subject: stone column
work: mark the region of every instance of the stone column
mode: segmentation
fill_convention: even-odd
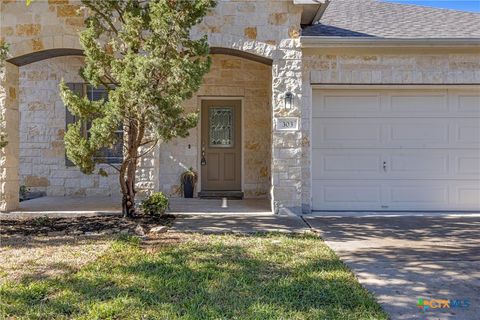
[[[151,149],[149,153],[139,159],[139,162],[136,173],[136,187],[139,197],[142,198],[151,194],[159,190],[159,158],[160,148],[159,143]],[[151,146],[146,146],[141,148],[141,152],[145,152],[151,148]]]
[[[19,202],[19,132],[18,85],[18,67],[7,62],[4,67],[0,70],[0,112],[4,120],[5,130],[8,136],[7,138],[8,144],[6,147],[0,150],[0,211],[10,211],[18,208]]]
[[[273,115],[272,160],[272,195],[274,212],[280,214],[302,214],[302,121],[302,56],[299,39],[288,39],[281,42],[275,56],[272,68],[272,93]],[[279,119],[285,117],[290,117],[297,118],[298,126],[297,130],[280,131],[276,128],[276,124]],[[293,96],[292,106],[288,111],[285,107],[284,98],[286,92],[291,92]]]

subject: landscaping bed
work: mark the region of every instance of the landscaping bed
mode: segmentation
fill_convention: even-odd
[[[170,226],[175,218],[173,215],[165,215],[158,216],[140,215],[133,219],[123,218],[117,215],[102,215],[83,217],[55,217],[41,216],[36,218],[18,219],[1,219],[0,235],[5,236],[12,235],[37,236],[52,236],[75,235],[97,235],[121,233],[124,234],[136,234],[141,235],[141,227],[146,234],[152,228],[160,226]]]

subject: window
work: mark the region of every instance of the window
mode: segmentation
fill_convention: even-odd
[[[228,107],[213,107],[209,109],[209,120],[210,124],[209,133],[209,143],[210,147],[233,147],[233,137],[234,129],[233,112],[232,108]]]
[[[118,164],[122,162],[123,156],[123,131],[121,126],[114,132],[118,136],[117,143],[111,148],[102,148],[99,153],[95,158],[98,161],[111,164]],[[102,99],[102,98],[107,99],[108,95],[107,90],[103,87],[95,88],[87,84],[79,83],[70,83],[66,85],[76,94],[82,96],[87,96],[89,100],[94,101]],[[71,114],[66,107],[66,126],[77,121],[76,117]],[[90,127],[90,123],[86,123],[83,129],[84,135],[88,138]],[[73,163],[66,158],[66,166],[73,166]]]

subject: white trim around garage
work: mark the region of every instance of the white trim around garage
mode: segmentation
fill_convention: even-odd
[[[474,175],[478,175],[478,145],[471,138],[464,140],[465,132],[478,130],[478,110],[479,85],[317,85],[312,87],[313,91],[317,90],[321,97],[334,93],[333,97],[338,98],[336,103],[343,103],[343,107],[347,107],[348,99],[342,102],[342,97],[363,97],[365,101],[357,100],[350,107],[337,110],[331,104],[328,109],[324,100],[316,100],[312,93],[312,106],[320,109],[312,111],[312,121],[317,118],[317,123],[312,123],[311,163],[312,207],[313,211],[423,211],[478,211],[480,207],[473,194],[478,191],[479,180],[475,181]],[[415,130],[405,138],[397,137],[392,140],[391,130],[394,126],[399,130],[404,127],[422,123],[433,126],[430,135],[428,130],[423,130],[426,134],[425,139],[412,140]],[[392,93],[415,104],[413,98],[420,97],[416,104],[423,103],[427,108],[417,111],[403,101],[402,110],[392,110],[388,98]],[[323,201],[323,196],[314,194],[321,187],[330,188],[330,194],[353,195],[349,198],[345,196]],[[353,128],[352,134],[368,127],[371,134],[362,138],[351,138],[345,133],[341,133],[340,127],[348,133],[348,128]],[[359,196],[371,197],[376,189],[383,199],[371,204],[364,199],[357,203],[353,199]],[[430,192],[425,192],[431,199],[416,197],[415,190],[428,190],[433,186]],[[458,107],[457,94],[463,94],[465,104],[462,109]],[[404,194],[398,194],[403,197],[392,202],[393,189]],[[314,149],[322,149],[323,157],[316,157]],[[321,181],[325,184],[315,188],[315,181]],[[461,196],[457,196],[459,189],[465,191]],[[423,168],[432,168],[416,175]],[[439,131],[443,139],[436,139]],[[367,98],[379,104],[369,103]],[[407,201],[403,198],[414,197]]]
[[[370,89],[400,89],[404,90],[409,89],[423,89],[430,90],[453,89],[480,90],[480,84],[337,84],[334,83],[330,84],[311,84],[312,90],[319,89]]]
[[[302,48],[325,48],[330,47],[339,48],[358,47],[362,48],[383,47],[416,47],[420,48],[437,47],[446,47],[469,48],[480,48],[480,38],[416,38],[412,39],[400,38],[386,38],[364,37],[333,37],[311,36],[301,36],[300,40]]]

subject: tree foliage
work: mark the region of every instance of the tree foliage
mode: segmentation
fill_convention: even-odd
[[[99,161],[95,157],[103,147],[111,147],[117,140],[115,132],[121,124],[124,131],[124,155],[122,164],[117,167],[123,199],[124,214],[131,217],[134,213],[135,175],[138,159],[160,140],[165,142],[177,137],[187,137],[190,129],[196,126],[198,119],[198,112],[187,113],[181,104],[199,89],[203,77],[210,67],[209,49],[206,37],[196,40],[190,38],[190,29],[201,21],[210,8],[215,5],[215,0],[120,0],[81,0],[87,10],[86,29],[80,33],[80,41],[85,53],[85,66],[81,72],[82,77],[94,87],[105,86],[108,90],[108,100],[90,101],[86,98],[75,95],[65,84],[61,84],[61,95],[70,112],[80,120],[69,126],[65,136],[65,142],[68,158],[86,174],[93,174]],[[86,122],[90,125],[89,133],[86,137],[82,129]]]

